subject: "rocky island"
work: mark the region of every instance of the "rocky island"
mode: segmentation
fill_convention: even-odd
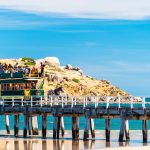
[[[33,66],[40,70],[40,65],[41,61],[45,65],[44,82],[44,86],[43,86],[45,94],[46,95],[49,90],[53,90],[59,87],[63,87],[64,91],[64,93],[69,95],[72,96],[86,96],[84,95],[91,96],[129,96],[127,95],[129,94],[122,90],[118,87],[111,84],[110,81],[106,80],[98,80],[94,78],[84,74],[83,70],[82,70],[78,67],[73,67],[72,65],[68,64],[64,66],[61,66],[60,63],[59,59],[56,57],[48,57],[41,59],[33,60],[35,59],[23,57],[25,58],[13,59],[0,59],[0,63],[4,64],[8,64],[21,66],[28,65],[31,69]]]

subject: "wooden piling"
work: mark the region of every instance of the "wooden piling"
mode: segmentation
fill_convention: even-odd
[[[85,122],[84,135],[83,140],[88,140],[89,138],[90,122],[89,113],[89,112],[90,111],[86,112],[85,117]]]
[[[59,139],[60,128],[61,120],[61,116],[54,116],[53,130],[53,138],[56,139],[56,138]]]
[[[94,119],[92,118],[90,118],[90,127],[91,135],[93,139],[95,138],[95,134],[94,125]]]
[[[46,139],[47,129],[47,116],[48,115],[44,114],[42,116],[42,138]]]
[[[14,136],[17,137],[18,137],[19,129],[19,114],[15,115],[14,116]]]
[[[61,133],[62,137],[64,137],[65,131],[64,121],[64,117],[62,115],[61,120]]]
[[[109,142],[110,140],[110,119],[105,119],[106,127],[105,131],[106,137],[106,142]]]
[[[59,115],[58,120],[57,125],[58,123],[57,128],[57,139],[59,139],[59,134],[60,136],[59,132],[60,134],[60,129],[61,117]]]
[[[5,115],[5,119],[6,127],[7,134],[10,134],[10,128],[9,119],[9,115]]]
[[[129,129],[129,121],[127,120],[125,120],[125,132],[126,140],[129,141],[130,140]]]
[[[53,138],[56,139],[57,135],[57,129],[58,123],[57,125],[58,121],[58,117],[56,116],[54,116],[53,129]]]
[[[32,117],[30,117],[32,116],[28,117],[28,125],[29,135],[32,135]]]
[[[72,119],[72,139],[74,140],[78,140],[79,136],[79,117],[75,116],[73,116]]]
[[[32,116],[32,134],[34,135],[38,135],[39,134],[38,129],[38,121],[37,116]]]
[[[146,143],[147,141],[147,120],[142,120],[142,125],[143,139],[143,143]]]
[[[126,114],[124,113],[127,111],[123,110],[122,109],[120,116],[121,121],[120,128],[119,138],[119,142],[123,142],[125,129],[125,118]]]
[[[24,130],[23,134],[24,138],[27,138],[27,136],[28,132],[27,134],[29,127],[29,116],[28,115],[24,115]]]

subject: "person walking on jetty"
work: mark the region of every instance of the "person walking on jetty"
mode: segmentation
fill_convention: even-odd
[[[41,68],[40,77],[43,77],[44,73],[44,70],[45,66],[41,61]]]

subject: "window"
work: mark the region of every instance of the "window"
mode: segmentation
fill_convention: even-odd
[[[3,91],[6,91],[7,89],[7,85],[5,84],[3,84]]]
[[[18,84],[18,90],[23,90],[24,88],[24,84],[20,83],[22,84]]]
[[[9,90],[12,91],[12,83],[8,84],[10,85]]]
[[[2,83],[1,86],[2,92],[4,89],[4,85]]]
[[[18,84],[14,84],[14,89],[15,91],[18,90]]]
[[[12,89],[14,92],[15,88],[15,84],[12,84]]]
[[[9,91],[10,89],[10,84],[6,84],[6,91]]]
[[[25,85],[25,89],[30,89],[31,88],[31,84],[30,83],[26,83]]]

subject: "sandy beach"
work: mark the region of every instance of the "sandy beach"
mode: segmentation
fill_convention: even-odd
[[[98,130],[97,132],[96,130],[96,137],[99,137],[94,141],[95,140],[90,140],[84,141],[80,138],[82,138],[82,130],[81,132],[79,141],[72,141],[71,138],[71,131],[66,131],[64,139],[57,140],[53,140],[52,137],[52,131],[48,131],[48,138],[45,140],[43,140],[39,137],[30,137],[27,139],[25,139],[21,136],[18,138],[14,138],[13,135],[9,136],[5,136],[1,135],[3,134],[1,131],[0,144],[0,150],[50,150],[82,150],[89,149],[96,150],[100,149],[101,150],[105,149],[110,150],[146,150],[150,149],[150,143],[145,144],[145,143],[142,142],[142,135],[141,131],[137,130],[138,131],[130,131],[131,138],[130,142],[126,142],[120,143],[118,141],[118,137],[119,131],[117,131],[113,130],[111,133],[111,140],[110,142],[106,142],[105,139],[105,131]],[[20,130],[20,135],[21,135],[21,131]],[[147,138],[150,139],[150,136]],[[13,133],[13,132],[14,131],[10,132]]]
[[[5,139],[1,139],[0,142],[0,149],[3,150],[84,150],[89,149],[96,150],[100,149],[101,150],[107,149],[108,150],[146,150],[150,149],[150,146],[128,146],[123,143],[123,146],[119,147],[119,145],[116,145],[116,147],[107,147],[109,145],[105,145],[106,147],[104,147],[103,142],[99,141],[96,141],[94,142],[90,140],[91,141],[84,141],[86,142],[81,141],[63,140],[49,140],[31,139],[12,139],[9,138]],[[103,148],[101,147],[102,145],[103,147]]]

